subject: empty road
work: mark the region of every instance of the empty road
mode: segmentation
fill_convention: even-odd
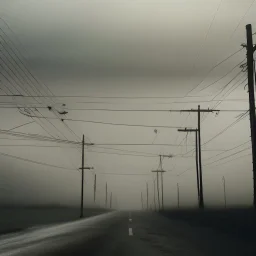
[[[58,225],[52,225],[48,227],[40,228],[15,234],[6,235],[0,237],[0,255],[52,255],[92,255],[99,256],[103,255],[120,256],[140,256],[144,255],[151,256],[171,255],[176,256],[196,256],[205,255],[210,256],[214,255],[218,256],[237,255],[256,255],[256,247],[253,241],[242,240],[223,233],[218,232],[209,228],[192,227],[188,223],[180,221],[168,219],[156,213],[148,212],[112,212],[89,218]]]

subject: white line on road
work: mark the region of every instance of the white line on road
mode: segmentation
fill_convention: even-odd
[[[130,217],[129,221],[132,222],[132,219]]]
[[[133,236],[133,233],[132,228],[129,228],[129,236]]]

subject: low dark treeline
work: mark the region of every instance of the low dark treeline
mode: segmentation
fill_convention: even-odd
[[[191,225],[213,228],[223,232],[228,233],[241,238],[250,239],[256,239],[256,210],[249,208],[234,208],[232,209],[206,209],[202,210],[194,209],[167,209],[159,212],[164,216],[171,219],[185,221]]]

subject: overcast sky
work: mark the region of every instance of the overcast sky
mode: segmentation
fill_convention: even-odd
[[[66,118],[102,122],[149,125],[153,127],[116,126],[65,120],[66,126],[58,119],[37,119],[32,123],[12,131],[38,134],[76,141],[84,134],[87,142],[98,144],[128,143],[155,144],[167,143],[181,146],[104,146],[111,148],[152,153],[144,157],[137,153],[125,152],[132,155],[116,155],[111,153],[125,154],[124,151],[90,147],[92,152],[86,147],[86,166],[93,166],[95,171],[85,171],[85,205],[93,205],[93,174],[97,172],[97,205],[104,206],[105,182],[113,193],[114,207],[127,208],[141,208],[140,193],[145,197],[146,185],[148,181],[150,204],[153,198],[153,180],[155,176],[150,171],[158,167],[160,154],[172,154],[177,157],[164,160],[164,183],[165,205],[176,206],[176,184],[179,183],[181,206],[196,206],[196,176],[194,155],[190,153],[180,158],[195,145],[194,134],[189,134],[187,138],[185,133],[178,133],[177,128],[161,128],[157,126],[196,127],[197,119],[196,113],[144,112],[109,112],[80,110],[85,108],[116,109],[192,109],[201,103],[201,108],[214,108],[217,99],[225,99],[216,109],[225,110],[248,110],[246,82],[242,83],[247,76],[237,67],[246,57],[245,49],[237,52],[246,41],[245,25],[251,23],[256,32],[256,2],[252,0],[108,0],[64,0],[32,1],[0,0],[1,80],[2,95],[9,89],[13,94],[17,94],[16,88],[25,95],[30,83],[14,70],[15,64],[7,52],[17,48],[19,57],[28,68],[32,75],[38,79],[38,84],[32,79],[43,95],[49,95],[49,89],[56,96],[72,95],[102,97],[171,97],[165,98],[116,99],[112,98],[58,97],[53,99],[55,104],[48,98],[13,98],[1,97],[1,125],[1,129],[10,129],[34,120],[22,114],[15,108],[3,108],[9,101],[23,107],[32,104],[38,107],[52,106],[56,110],[68,110]],[[206,205],[223,205],[223,195],[222,176],[226,179],[228,204],[252,204],[252,174],[249,121],[248,116],[226,130],[224,129],[237,120],[237,116],[243,112],[223,112],[202,117],[202,144],[212,140],[204,146],[202,151],[205,200]],[[40,165],[1,155],[1,194],[1,201],[7,203],[43,203],[78,204],[80,193],[80,172]],[[17,137],[1,134],[0,152],[32,160],[73,169],[81,167],[81,150],[71,145],[29,140],[23,141]],[[38,109],[44,117],[57,117],[47,109]],[[213,66],[236,52],[233,56],[212,70]],[[110,173],[121,174],[143,174],[139,175],[110,175]],[[60,147],[31,147],[35,145]],[[8,69],[7,65],[12,68],[15,74]],[[237,146],[234,150],[222,152]],[[32,90],[30,95],[37,95]],[[38,116],[39,112],[32,110]]]

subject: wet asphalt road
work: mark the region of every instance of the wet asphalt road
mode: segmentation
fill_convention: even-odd
[[[25,251],[31,244],[19,253],[8,254],[8,250],[1,254],[1,240],[0,242],[0,255],[47,255],[55,256],[62,255],[87,255],[101,256],[105,255],[118,256],[141,256],[145,255],[150,256],[170,255],[177,256],[196,256],[205,255],[210,256],[214,255],[219,256],[226,255],[256,255],[256,245],[254,241],[248,241],[236,238],[209,228],[192,227],[187,223],[180,221],[168,219],[156,213],[136,212],[123,212],[121,213],[113,213],[113,215],[108,215],[107,219],[103,219],[99,221],[96,218],[94,222],[79,222],[77,227],[66,233],[58,234],[50,238],[44,239],[41,247],[35,247],[33,251]]]

